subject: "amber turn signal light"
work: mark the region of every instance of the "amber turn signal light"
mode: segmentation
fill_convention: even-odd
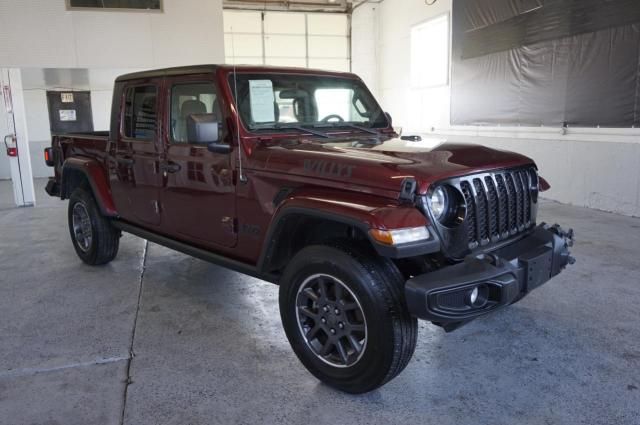
[[[387,245],[396,245],[430,239],[429,238],[429,232],[426,226],[419,227],[388,230],[376,229],[371,229],[369,232],[372,238],[378,242]]]

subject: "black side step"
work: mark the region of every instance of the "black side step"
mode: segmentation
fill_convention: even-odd
[[[115,227],[123,231],[137,236],[166,247],[200,259],[262,280],[277,284],[277,277],[273,275],[261,273],[256,267],[236,260],[230,259],[203,249],[160,235],[140,227],[119,220],[115,220],[111,222]]]

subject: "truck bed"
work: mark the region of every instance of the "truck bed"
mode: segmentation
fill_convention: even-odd
[[[93,132],[88,132],[66,133],[54,133],[52,137],[65,138],[93,138],[108,139],[109,131],[95,131]]]
[[[56,158],[55,171],[55,176],[58,181],[61,175],[61,168],[66,158],[74,156],[94,159],[106,166],[107,160],[107,150],[109,135],[109,131],[98,131],[94,132],[53,134],[52,138],[52,145],[54,152],[54,157]]]

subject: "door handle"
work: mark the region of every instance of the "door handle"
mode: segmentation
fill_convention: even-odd
[[[135,161],[133,158],[127,157],[119,157],[115,160],[119,163],[125,166],[132,167],[130,166],[134,165]]]
[[[181,170],[181,166],[179,164],[172,162],[165,162],[167,163],[162,163],[160,166],[161,170],[165,172],[166,173],[175,173]]]

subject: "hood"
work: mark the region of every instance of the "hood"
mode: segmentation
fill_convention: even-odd
[[[394,191],[399,191],[403,178],[413,178],[417,181],[419,193],[426,193],[430,185],[445,178],[504,168],[533,164],[532,160],[520,154],[488,148],[478,145],[451,142],[444,138],[429,137],[419,141],[408,141],[397,138],[379,139],[354,137],[350,138],[320,139],[283,139],[258,145],[252,155],[263,159],[252,164],[255,168],[263,168],[270,171],[334,181],[357,186]]]

